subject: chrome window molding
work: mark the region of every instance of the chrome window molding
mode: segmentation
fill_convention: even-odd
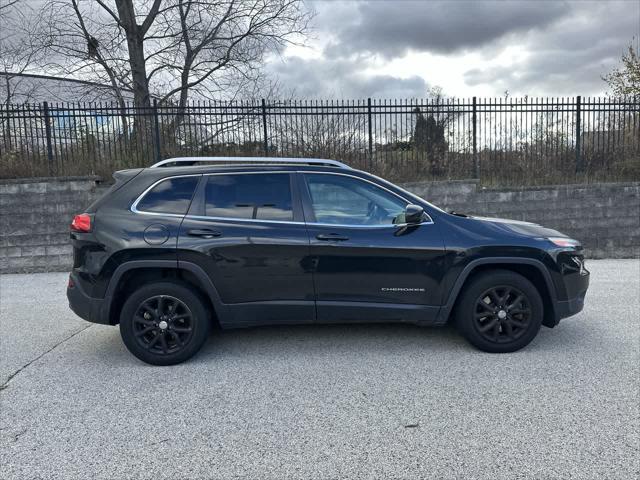
[[[147,215],[158,216],[167,217],[182,218],[186,215],[170,213],[154,212],[140,211],[132,208],[131,211],[134,213],[138,214]]]
[[[185,218],[199,220],[206,220],[226,222],[260,223],[272,223],[281,224],[302,225],[313,226],[332,227],[372,229],[393,228],[400,228],[415,225],[426,225],[434,223],[432,222],[422,222],[419,224],[409,224],[405,223],[401,224],[367,225],[337,224],[310,222],[290,221],[259,219],[250,219],[231,217],[199,216],[201,215],[186,215]]]
[[[291,171],[283,171],[230,172],[216,172],[200,174],[187,174],[164,177],[155,182],[141,193],[131,205],[130,210],[134,213],[148,215],[195,219],[200,220],[227,221],[250,223],[267,223],[284,224],[329,227],[382,229],[385,228],[400,228],[417,225],[431,225],[435,223],[425,211],[425,215],[428,220],[424,221],[419,224],[409,224],[405,223],[399,224],[365,225],[357,224],[336,224],[317,222],[283,221],[279,220],[257,219],[250,219],[231,217],[222,217],[176,214],[172,213],[152,212],[136,209],[139,203],[149,191],[162,182],[177,178],[222,175],[270,174],[282,173],[290,175]],[[330,175],[339,175],[351,177],[371,184],[386,191],[409,204],[412,202],[398,194],[376,183],[360,177],[346,173],[318,171],[309,170],[307,171],[299,171],[296,173],[308,173]]]
[[[305,225],[305,222],[296,221],[290,220],[280,220],[258,219],[253,219],[233,217],[199,216],[201,215],[187,215],[184,217],[188,219],[205,220],[219,221],[226,222],[233,222],[256,223],[271,223],[282,224],[301,225]]]
[[[186,174],[184,175],[178,175],[167,177],[160,179],[155,182],[141,193],[136,199],[131,206],[130,210],[134,213],[149,215],[155,215],[175,217],[184,217],[186,214],[165,213],[161,212],[150,212],[142,210],[138,210],[137,206],[148,193],[154,188],[162,182],[172,180],[177,178],[196,177],[201,177],[203,174]],[[194,192],[195,195],[195,189]]]
[[[247,172],[219,172],[191,174],[183,174],[164,177],[155,182],[141,193],[131,205],[130,210],[134,213],[149,215],[157,215],[177,217],[185,217],[185,214],[179,214],[156,212],[150,212],[142,210],[138,210],[137,206],[148,192],[162,182],[178,178],[210,176],[215,175],[264,174],[277,174],[282,173],[289,174],[292,172],[284,170],[282,171],[269,171]]]
[[[434,221],[425,221],[418,224],[410,224],[406,223],[398,224],[391,224],[369,225],[340,224],[321,223],[313,222],[307,222],[306,225],[315,226],[331,227],[354,228],[367,228],[372,229],[395,228],[400,228],[409,226],[424,225],[432,225]]]

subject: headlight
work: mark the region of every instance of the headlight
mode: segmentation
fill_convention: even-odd
[[[570,258],[573,262],[578,268],[579,269],[579,273],[581,276],[585,276],[589,274],[589,272],[585,267],[584,260],[578,257],[574,256]]]
[[[563,247],[576,247],[581,245],[579,241],[572,239],[564,237],[548,237],[548,240],[555,244],[556,246]]]

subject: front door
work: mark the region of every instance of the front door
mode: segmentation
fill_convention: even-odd
[[[291,172],[255,172],[215,174],[205,175],[189,211],[182,224],[178,244],[178,261],[191,261],[201,266],[211,278],[230,317],[227,321],[233,326],[280,323],[299,323],[312,322],[315,317],[312,264],[308,262],[309,242],[299,202],[295,201]]]
[[[301,190],[311,245],[311,255],[315,264],[314,280],[316,293],[317,321],[328,322],[359,321],[407,321],[426,324],[435,319],[441,302],[440,281],[443,274],[444,252],[443,242],[436,226],[426,216],[424,223],[413,226],[402,225],[405,207],[410,202],[382,186],[360,177],[342,173],[315,172],[302,174]]]

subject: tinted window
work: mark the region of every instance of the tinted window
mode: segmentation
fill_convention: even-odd
[[[389,192],[368,182],[347,176],[320,174],[306,174],[305,177],[307,182],[317,223],[352,225],[389,225],[404,222],[404,210],[407,203]]]
[[[187,177],[168,179],[161,182],[145,195],[137,205],[137,209],[140,211],[177,214],[186,214],[189,205],[199,178],[196,176],[192,177]]]
[[[206,188],[206,215],[214,217],[267,220],[288,221],[293,220],[290,180],[289,174],[231,174],[227,175],[210,175]]]

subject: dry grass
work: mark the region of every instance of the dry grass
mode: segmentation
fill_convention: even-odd
[[[566,149],[559,154],[544,155],[543,152],[501,151],[484,150],[478,153],[481,184],[489,186],[502,186],[583,183],[606,181],[640,181],[640,148],[631,144],[613,148],[607,154],[586,152],[583,157],[584,171],[576,173],[576,150]],[[148,166],[156,160],[157,153],[149,142],[130,140],[127,144],[120,141],[107,144],[99,144],[90,137],[55,152],[53,162],[48,161],[46,151],[33,151],[28,148],[5,150],[0,155],[0,178],[41,177],[51,176],[94,175],[110,178],[112,172],[119,169]],[[314,158],[332,158],[346,162],[354,167],[366,170],[395,182],[428,181],[474,178],[474,156],[469,153],[445,152],[435,159],[428,157],[425,153],[412,149],[375,151],[372,159],[362,147],[356,150],[332,152],[330,148],[312,148],[308,146],[303,150],[269,152],[269,156],[286,156]],[[264,156],[262,142],[239,144],[212,144],[202,148],[185,145],[173,145],[163,144],[160,153],[161,158],[187,155],[218,156]]]

